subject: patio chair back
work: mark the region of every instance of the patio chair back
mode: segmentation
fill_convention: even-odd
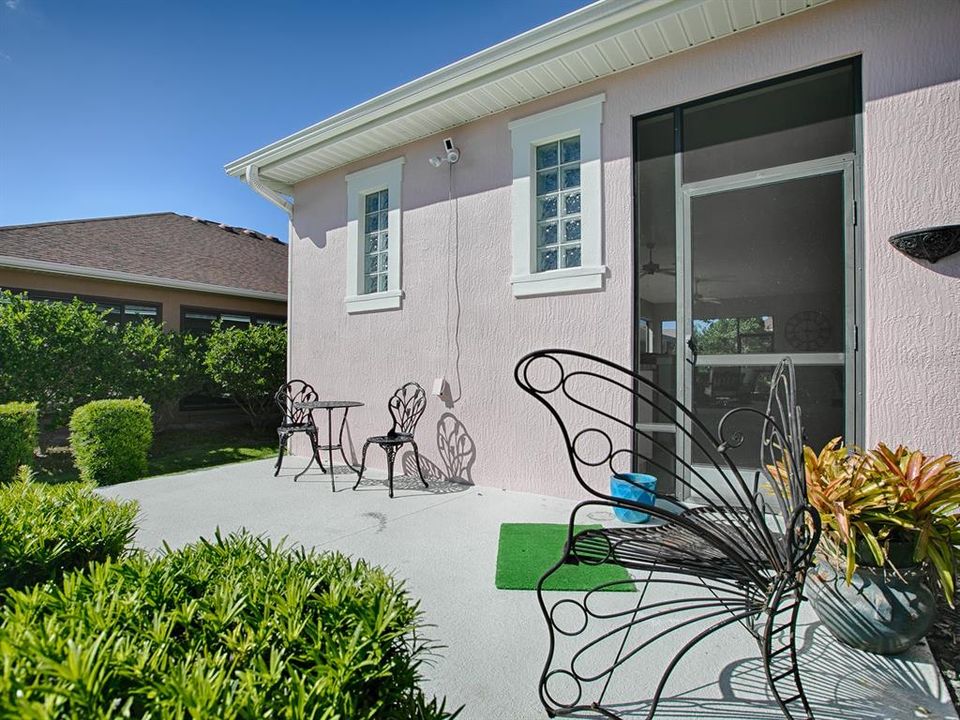
[[[312,402],[318,400],[318,395],[311,385],[300,379],[293,379],[281,386],[275,394],[274,399],[281,411],[283,424],[293,426],[310,424],[311,415],[309,410],[296,408],[294,403],[301,402]]]
[[[390,432],[396,434],[413,436],[418,423],[425,410],[426,404],[426,392],[417,382],[408,382],[399,388],[388,401],[388,409],[393,421],[393,426]]]
[[[751,407],[732,409],[723,416],[715,433],[672,395],[649,379],[607,360],[572,350],[548,349],[530,353],[519,361],[514,376],[520,387],[548,408],[560,427],[574,475],[582,487],[602,500],[688,527],[732,557],[752,556],[749,567],[766,566],[778,572],[794,568],[811,549],[807,528],[814,514],[807,504],[800,413],[795,401],[795,376],[789,359],[781,362],[775,370],[765,411]],[[640,465],[657,477],[656,508],[611,493],[610,475],[631,472]],[[761,437],[754,437],[760,448],[758,469],[742,472],[729,453],[745,441],[743,417],[752,415],[762,424]],[[697,516],[684,516],[683,509],[700,506],[706,515],[729,518],[718,533],[716,523],[697,523]],[[635,428],[634,413],[648,424],[658,423],[662,429],[655,432]]]

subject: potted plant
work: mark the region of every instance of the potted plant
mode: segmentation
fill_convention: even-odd
[[[868,651],[885,654],[902,653],[926,635],[934,619],[936,606],[933,590],[939,590],[952,607],[954,597],[956,568],[960,553],[960,463],[948,455],[934,457],[900,446],[893,450],[882,443],[869,452],[845,447],[837,437],[817,453],[805,447],[808,500],[821,517],[822,533],[815,566],[811,569],[808,585],[814,609],[827,628],[843,643]]]

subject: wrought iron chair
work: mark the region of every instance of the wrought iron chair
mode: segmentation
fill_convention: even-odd
[[[684,655],[699,642],[728,625],[740,622],[757,640],[767,683],[783,714],[792,720],[813,717],[799,676],[795,633],[804,580],[820,531],[819,517],[807,502],[800,411],[796,404],[794,370],[789,360],[781,361],[773,374],[767,404],[730,410],[722,418],[715,434],[685,407],[651,381],[609,361],[576,351],[544,350],[525,355],[516,366],[515,379],[522,389],[544,404],[560,426],[575,478],[595,498],[581,503],[572,511],[563,558],[540,579],[537,596],[549,630],[549,650],[539,684],[540,698],[550,717],[592,711],[615,719],[626,705],[604,699],[615,673],[629,672],[630,663],[645,675],[651,666],[638,660],[647,649],[667,652],[662,674],[650,700],[630,699],[647,718],[653,718],[670,676]],[[616,564],[627,569],[631,579],[600,584],[579,599],[549,600],[543,583],[565,564]],[[658,479],[655,505],[613,496],[609,483],[610,475],[629,471],[641,464]],[[652,517],[648,525],[605,527],[574,532],[578,514],[600,507],[646,512]],[[759,469],[751,473],[739,469],[730,454],[744,442],[743,419],[753,417],[759,446]],[[671,435],[638,430],[631,420],[633,403],[653,422],[675,433],[675,443],[665,439]],[[601,601],[597,591],[624,584],[638,593],[610,593]],[[627,604],[625,611],[611,611],[612,596]],[[638,675],[627,675],[631,692]],[[696,463],[680,448],[690,446]]]
[[[388,409],[394,423],[386,435],[369,437],[365,442],[362,451],[361,467],[354,490],[360,485],[365,467],[368,447],[371,443],[378,444],[386,452],[389,490],[389,497],[393,497],[394,460],[399,449],[406,443],[411,443],[414,453],[419,477],[425,487],[430,487],[424,478],[417,444],[414,438],[416,427],[426,408],[426,392],[417,382],[408,382],[396,391],[388,402]]]
[[[318,444],[318,431],[313,419],[312,411],[295,407],[295,403],[316,401],[318,397],[313,387],[304,381],[296,379],[283,384],[275,393],[274,398],[281,411],[281,423],[277,429],[279,440],[278,456],[275,466],[275,477],[279,474],[289,438],[299,432],[305,433],[310,440],[314,458],[319,465],[321,472],[326,472],[319,457]]]

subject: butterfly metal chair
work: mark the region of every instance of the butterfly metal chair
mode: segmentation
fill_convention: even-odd
[[[274,399],[281,411],[281,423],[277,429],[279,440],[278,457],[275,466],[275,477],[279,474],[289,438],[296,433],[305,433],[310,440],[314,458],[319,465],[321,472],[326,472],[319,457],[318,442],[318,431],[313,419],[312,411],[296,407],[295,403],[316,401],[318,396],[313,387],[304,381],[297,379],[288,382],[281,386],[275,394]]]
[[[595,498],[578,504],[571,514],[564,556],[539,580],[538,598],[549,632],[549,649],[539,684],[540,698],[550,717],[591,711],[615,719],[621,712],[653,718],[670,677],[684,655],[705,638],[738,622],[757,640],[766,682],[785,718],[814,718],[797,669],[796,627],[805,576],[820,534],[819,516],[807,502],[800,411],[796,404],[794,371],[789,359],[781,362],[774,371],[766,404],[727,411],[715,432],[651,380],[606,360],[576,351],[544,350],[525,355],[516,366],[515,378],[520,387],[543,404],[558,423],[575,478]],[[543,590],[545,581],[566,564],[615,565],[629,570],[629,579],[603,583],[581,596],[558,599]],[[657,477],[656,504],[613,496],[609,478],[640,466]],[[577,516],[601,508],[648,512],[650,524],[575,531]],[[744,418],[753,418],[758,446],[753,473],[739,469],[730,454],[744,442]],[[638,677],[647,677],[653,668],[663,672],[649,698],[606,699],[609,688],[632,695]],[[645,422],[660,423],[665,432],[638,430],[632,421],[634,407]],[[596,593],[618,585],[635,593]],[[618,612],[611,609],[612,595],[626,607]]]
[[[368,447],[371,443],[378,444],[386,452],[389,490],[389,497],[393,497],[394,460],[399,449],[406,443],[410,443],[413,449],[420,479],[425,487],[429,487],[423,475],[418,448],[414,436],[417,425],[426,408],[426,392],[417,382],[408,382],[396,391],[388,403],[388,409],[394,423],[386,435],[369,437],[365,442],[362,451],[361,467],[354,490],[360,485],[365,467]]]

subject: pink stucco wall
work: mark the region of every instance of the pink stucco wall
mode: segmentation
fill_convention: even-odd
[[[864,102],[863,252],[866,441],[908,442],[933,452],[960,451],[960,254],[932,266],[910,260],[890,247],[886,238],[899,231],[960,220],[960,4],[953,0],[928,0],[920,7],[912,0],[838,0],[833,3],[449,131],[464,154],[453,172],[458,225],[460,297],[460,384],[454,369],[455,350],[446,359],[446,297],[453,315],[457,305],[446,277],[446,248],[454,244],[454,208],[447,201],[447,173],[426,163],[441,147],[438,135],[296,185],[291,283],[291,375],[313,382],[322,396],[346,396],[368,404],[351,414],[350,438],[357,451],[366,435],[388,429],[385,400],[397,385],[414,378],[430,390],[434,378],[444,373],[453,386],[453,408],[431,396],[419,434],[422,453],[443,472],[488,486],[559,495],[576,494],[556,431],[542,408],[519,391],[512,379],[513,364],[528,350],[550,346],[584,349],[629,365],[631,360],[632,247],[631,117],[852,55],[862,54]],[[605,91],[603,135],[604,261],[610,270],[603,292],[515,300],[509,284],[511,151],[508,121]],[[404,155],[402,310],[348,316],[343,305],[346,282],[346,173]],[[437,443],[437,428],[451,429],[456,418],[470,467],[451,467]],[[382,466],[382,453],[372,453],[373,466]]]

